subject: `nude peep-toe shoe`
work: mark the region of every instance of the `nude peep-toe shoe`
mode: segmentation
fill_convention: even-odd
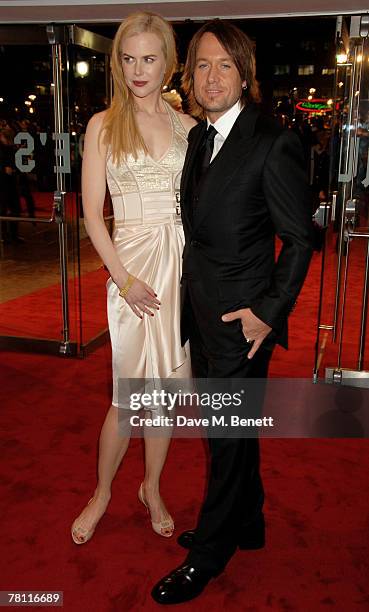
[[[157,534],[167,538],[173,536],[174,527],[174,523],[171,517],[169,519],[163,520],[159,522],[155,522],[151,520],[152,528]],[[138,493],[138,497],[142,504],[146,507],[148,514],[150,514],[150,510],[143,493],[143,483],[141,483]],[[170,533],[162,533],[166,530],[170,530]]]
[[[95,528],[88,530],[82,528],[78,523],[79,516],[73,523],[71,529],[71,535],[73,540],[75,544],[79,545],[87,543],[92,537],[95,530]],[[94,498],[92,498],[88,501],[87,506],[92,502]],[[77,531],[80,534],[77,537]],[[81,537],[83,538],[82,540],[78,539]]]

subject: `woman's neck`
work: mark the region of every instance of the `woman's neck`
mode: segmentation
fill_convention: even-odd
[[[144,98],[139,98],[134,96],[134,107],[136,112],[140,112],[144,113],[148,115],[154,115],[158,113],[162,113],[166,112],[165,104],[161,96],[161,92],[157,93],[156,92],[151,95],[147,96]]]

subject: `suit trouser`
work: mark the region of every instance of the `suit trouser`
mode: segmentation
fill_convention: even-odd
[[[261,517],[264,498],[263,486],[259,471],[259,441],[257,437],[233,438],[231,431],[229,437],[216,438],[209,435],[208,439],[211,461],[208,488],[195,531],[194,544],[187,558],[187,562],[209,571],[215,572],[222,570],[235,551],[242,532],[257,519]],[[221,314],[227,311],[221,308],[214,297],[210,296],[201,281],[187,281],[185,312],[190,336],[191,358],[194,378],[235,378],[239,379],[256,378],[266,379],[270,359],[272,351],[261,347],[250,361],[247,357],[250,347],[243,335],[240,322],[225,323],[221,321]],[[262,404],[265,386],[265,382],[260,381],[256,401]]]

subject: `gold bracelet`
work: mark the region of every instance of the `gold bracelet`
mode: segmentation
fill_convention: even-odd
[[[125,298],[130,288],[134,282],[135,281],[135,277],[130,274],[129,273],[126,283],[119,291],[119,296],[123,298]]]

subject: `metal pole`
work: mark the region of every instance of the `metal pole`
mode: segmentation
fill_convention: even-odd
[[[338,314],[341,283],[341,274],[343,250],[345,223],[345,216],[346,212],[345,207],[347,197],[347,183],[344,183],[342,189],[342,194],[339,237],[338,252],[338,258],[336,280],[335,302],[334,307],[333,330],[333,341],[336,340]],[[350,154],[351,146],[354,146],[354,142],[351,136],[351,130],[350,128],[352,124],[354,103],[354,97],[356,78],[355,80],[357,50],[355,45],[354,52],[354,56],[352,64],[351,81],[350,85],[349,104],[349,109],[346,123],[347,127],[347,147],[345,153],[344,168],[345,174],[350,170],[351,158]],[[342,146],[339,164],[339,168],[341,171],[341,162],[343,150]]]
[[[357,367],[360,372],[363,368],[363,364],[365,345],[366,325],[366,321],[368,305],[368,289],[369,267],[369,241],[368,239],[367,246],[364,283],[362,302],[361,320],[360,333],[360,340],[358,361],[358,365]]]
[[[54,194],[55,219],[58,224],[60,268],[63,325],[62,333],[63,335],[63,340],[60,346],[60,354],[67,355],[71,355],[70,341],[69,318],[68,274],[67,255],[67,229],[65,219],[65,176],[61,170],[62,162],[60,155],[56,154],[56,168],[57,190]],[[62,63],[62,44],[53,43],[52,46],[52,56],[54,88],[55,128],[56,149],[59,150],[62,146],[59,134],[63,133],[64,124],[63,117]]]
[[[346,294],[347,284],[348,270],[350,247],[350,240],[351,239],[347,238],[347,247],[346,254],[344,271],[343,290],[342,295],[341,314],[340,321],[339,338],[339,342],[337,362],[337,366],[336,370],[340,371],[341,367],[342,344],[343,338],[343,332],[345,312],[346,302]]]
[[[326,251],[327,231],[325,230],[324,242],[323,243],[321,261],[320,283],[319,294],[318,310],[317,321],[317,332],[315,346],[315,354],[313,374],[313,381],[316,383],[318,380],[319,368],[318,364],[319,356],[319,346],[321,325],[322,307],[323,303],[324,287],[324,273],[326,257]]]

